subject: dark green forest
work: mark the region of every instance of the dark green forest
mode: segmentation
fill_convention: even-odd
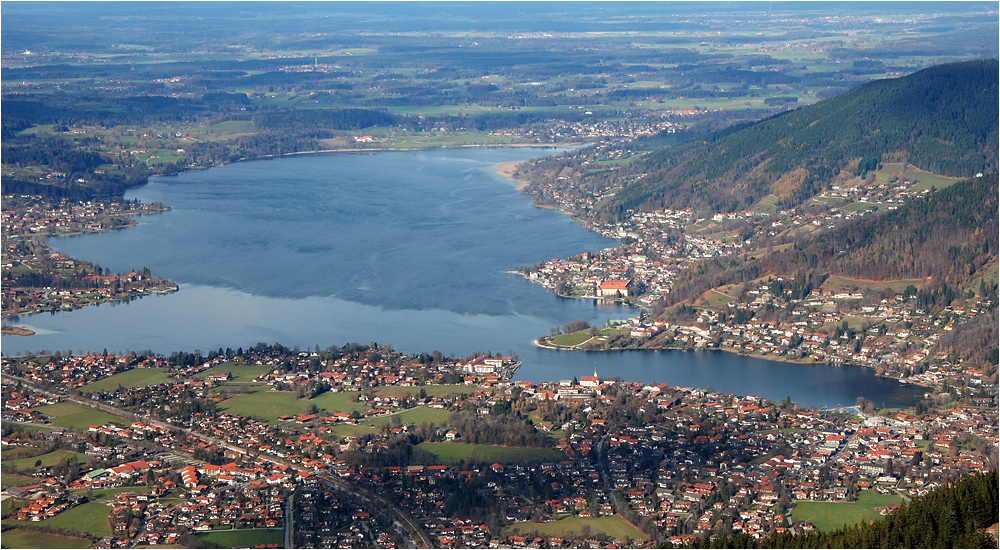
[[[996,548],[998,542],[984,532],[986,528],[996,524],[1000,515],[998,472],[994,470],[961,481],[918,498],[887,517],[871,523],[847,527],[827,533],[796,535],[780,534],[756,541],[747,534],[712,539],[701,538],[694,547],[701,548]]]
[[[646,174],[597,207],[601,219],[622,219],[628,210],[689,207],[712,212],[736,211],[748,208],[766,195],[776,194],[779,209],[793,207],[816,194],[854,160],[870,156],[895,158],[936,174],[965,177],[997,170],[998,61],[984,60],[935,66],[902,78],[875,81],[810,106],[771,117],[756,124],[727,128],[673,147],[664,148],[635,161],[628,174]],[[778,180],[795,171],[792,182]]]

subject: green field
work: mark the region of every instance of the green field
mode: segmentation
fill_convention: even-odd
[[[41,480],[32,477],[9,473],[3,472],[5,473],[0,474],[0,484],[5,489],[12,486],[15,487],[20,487],[32,485],[37,483]]]
[[[927,189],[935,188],[939,190],[948,187],[961,180],[960,178],[955,178],[936,175],[917,168],[908,164],[906,171],[900,174],[900,171],[902,167],[902,163],[884,163],[881,169],[875,171],[876,179],[876,183],[889,183],[889,179],[900,176],[900,183],[905,180],[909,180],[914,183],[911,189],[916,191]]]
[[[403,424],[413,424],[418,426],[424,422],[436,424],[440,426],[447,422],[452,413],[450,410],[425,407],[419,407],[404,412],[374,419],[370,422],[378,426],[392,421],[395,417],[399,417]]]
[[[370,408],[367,404],[354,401],[360,393],[357,392],[326,392],[311,400],[306,401],[308,407],[308,403],[315,403],[317,407],[330,412],[344,412],[349,413],[353,411],[364,412]]]
[[[230,362],[226,362],[197,374],[194,378],[198,380],[205,380],[209,374],[228,373],[232,376],[230,382],[249,382],[259,376],[272,370],[273,367],[268,365],[247,365],[240,363]]]
[[[883,507],[890,503],[903,504],[903,498],[893,495],[881,495],[871,491],[861,491],[856,502],[799,502],[792,510],[792,519],[813,523],[821,531],[830,531],[848,525],[852,525],[880,518],[880,514],[873,509],[877,507]]]
[[[551,338],[551,342],[556,345],[566,347],[571,347],[579,345],[591,338],[589,333],[590,329],[582,330],[570,333],[556,335]]]
[[[85,430],[91,425],[101,425],[111,422],[117,422],[126,425],[132,425],[129,421],[73,403],[64,402],[40,407],[35,410],[49,417],[52,424],[61,427],[80,430]]]
[[[352,437],[356,437],[360,435],[370,434],[374,434],[378,432],[379,428],[373,426],[368,423],[361,424],[339,424],[330,428],[330,433],[339,438]]]
[[[965,288],[977,293],[980,291],[980,285],[983,280],[990,284],[997,283],[1000,278],[1000,270],[998,270],[998,262],[994,260],[983,267],[981,274],[972,279]]]
[[[211,547],[229,548],[240,547],[253,547],[260,544],[275,544],[282,545],[284,541],[284,531],[279,529],[243,529],[239,530],[217,531],[205,533],[195,533],[198,537],[202,539]]]
[[[111,508],[104,504],[92,501],[72,508],[53,517],[39,522],[23,522],[11,519],[4,520],[3,524],[12,526],[25,525],[37,525],[80,532],[99,538],[110,535],[111,531],[108,518]]]
[[[522,522],[513,524],[509,528],[510,532],[515,533],[530,534],[536,532],[543,536],[553,536],[565,538],[570,538],[574,535],[578,537],[583,536],[585,526],[589,526],[591,533],[603,533],[614,539],[622,541],[629,539],[644,539],[646,535],[617,515],[611,516],[591,518],[567,517],[557,521],[544,523],[538,523]]]
[[[169,379],[167,374],[158,369],[146,368],[135,368],[130,370],[110,376],[110,377],[100,380],[82,387],[81,391],[100,391],[118,388],[118,387],[127,388],[164,383]]]
[[[3,451],[1,456],[3,461],[9,461],[36,456],[40,455],[40,450],[36,447],[31,446],[29,447],[15,447]]]
[[[309,404],[308,400],[295,398],[295,394],[291,392],[281,392],[261,391],[249,394],[236,396],[219,403],[219,409],[230,414],[235,414],[243,416],[260,418],[275,425],[281,415],[293,415],[306,412]]]
[[[22,265],[17,265],[10,268],[4,268],[3,271],[4,275],[13,276],[19,276],[23,275],[27,273],[35,273],[38,271],[28,266],[21,264]]]
[[[34,469],[36,461],[41,461],[41,467],[50,467],[56,465],[59,461],[65,457],[76,457],[79,464],[85,464],[88,458],[87,455],[63,450],[57,450],[46,454],[35,457],[29,457],[13,460],[4,460],[4,467],[12,467],[13,469],[21,471]]]
[[[198,127],[189,128],[188,133],[201,139],[231,139],[238,136],[253,133],[255,129],[252,121],[229,121]]]
[[[331,428],[332,433],[339,437],[354,437],[359,435],[376,433],[385,425],[392,422],[394,418],[399,417],[402,424],[411,424],[418,426],[425,422],[440,426],[446,424],[452,412],[445,409],[440,409],[425,407],[420,407],[392,415],[366,420],[361,420],[359,424],[339,424]]]
[[[368,406],[362,403],[351,402],[358,392],[327,392],[311,400],[307,399],[296,399],[295,394],[290,392],[258,391],[253,393],[233,397],[220,403],[219,408],[227,413],[260,418],[272,424],[278,423],[278,418],[283,415],[296,415],[307,411],[311,405],[332,412],[338,412],[363,411],[368,410]]]
[[[402,149],[420,149],[444,147],[454,147],[478,145],[501,145],[530,143],[530,141],[522,138],[506,136],[491,135],[472,132],[457,131],[453,132],[429,132],[413,135],[396,137],[385,143],[389,146]]]
[[[76,548],[87,548],[91,546],[92,542],[90,539],[86,539],[49,534],[32,532],[19,529],[15,529],[3,532],[3,548],[33,548],[46,549],[51,548],[56,549],[65,548],[69,549]]]
[[[696,300],[697,304],[706,306],[711,309],[717,309],[726,306],[730,303],[735,302],[736,298],[725,293],[735,291],[735,285],[725,286],[718,289],[711,289],[702,294],[700,300]]]
[[[484,463],[499,463],[503,464],[518,463],[536,463],[563,460],[564,456],[556,450],[548,448],[514,447],[487,445],[478,445],[449,442],[426,442],[418,445],[418,447],[432,454],[436,459],[446,463],[457,463],[463,460]]]
[[[15,427],[19,431],[29,432],[30,431],[52,431],[52,428],[48,427],[40,426],[29,425],[16,422],[9,422],[8,424]]]
[[[114,499],[119,495],[126,492],[133,492],[142,494],[150,492],[152,488],[145,486],[127,486],[120,487],[92,490],[90,501],[98,501]],[[86,494],[87,489],[74,489],[72,492],[80,494]]]
[[[848,204],[841,207],[842,210],[849,212],[857,212],[869,210],[874,210],[878,209],[879,205],[873,203],[867,202],[856,202]]]
[[[890,288],[897,293],[902,293],[908,285],[912,285],[918,289],[922,287],[926,281],[922,279],[917,279],[886,281],[875,281],[856,279],[834,275],[830,275],[820,288],[832,290],[851,290],[856,288],[862,290],[867,289],[878,292],[882,292]]]

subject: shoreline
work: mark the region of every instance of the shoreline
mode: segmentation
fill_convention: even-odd
[[[723,352],[754,359],[800,365],[838,365],[877,370],[873,367],[852,362],[811,361],[800,359],[749,354],[743,353],[735,349],[724,347],[673,348],[669,347],[632,348],[585,349],[575,346],[546,345],[540,341],[545,336],[541,336],[532,340],[532,344],[539,348],[557,351],[586,352],[593,352],[602,353],[611,352],[646,351]],[[877,377],[895,380],[902,384],[924,388],[933,389],[932,386],[889,376],[876,374]]]
[[[370,148],[356,147],[352,148],[348,147],[302,151],[239,158],[231,162],[241,162],[262,159],[277,158],[290,156],[329,153],[348,153],[367,152],[372,153],[388,151],[393,152],[428,151],[443,149],[482,148],[561,148],[579,146],[581,142],[559,142],[557,143],[470,144],[464,144],[452,146],[430,147],[376,147]],[[190,167],[186,169],[206,169],[229,164],[225,162],[205,167]],[[494,168],[510,163],[506,162],[495,166]],[[524,161],[510,161],[516,164]],[[508,174],[500,174],[512,179]],[[183,171],[171,175],[178,175],[185,171]]]
[[[700,349],[706,351],[721,351],[747,357],[753,357],[761,359],[789,364],[808,365],[818,364],[855,366],[877,371],[876,367],[850,362],[835,363],[831,362],[821,362],[789,358],[782,356],[769,356],[745,354],[736,349],[721,347]],[[518,165],[524,161],[513,161],[498,164],[494,166],[498,174],[518,184],[517,189],[522,192],[529,182],[515,179],[513,173]],[[532,340],[532,344],[539,348],[552,350],[609,352],[614,351],[642,351],[619,348],[592,350],[586,350],[575,346],[569,347],[542,344],[540,340],[545,336],[540,336]],[[589,230],[592,231],[583,220],[578,219],[571,213],[551,205],[540,205],[533,202],[532,206],[552,210],[557,210],[569,216]],[[901,383],[921,387],[930,388],[931,386],[906,381],[895,377],[886,376]],[[649,314],[650,308],[638,303],[625,303],[624,305],[637,308]],[[583,296],[566,296],[553,291],[558,297],[576,299],[597,299]],[[507,271],[510,273],[522,276],[525,280],[529,280],[526,274],[517,271]],[[669,350],[674,348],[664,347],[642,348],[648,350]]]
[[[525,189],[530,182],[526,180],[521,180],[514,177],[514,174],[518,166],[519,166],[525,161],[506,161],[493,166],[497,174],[515,183],[515,187],[518,192],[524,193]]]
[[[4,334],[8,334],[20,336],[31,336],[36,334],[35,332],[25,327],[20,326],[10,325],[4,324],[0,329],[0,333]]]

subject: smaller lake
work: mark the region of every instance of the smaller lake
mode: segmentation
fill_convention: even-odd
[[[494,164],[539,156],[540,151],[524,149],[467,149],[438,151],[310,155],[246,162],[156,179],[127,195],[145,202],[161,201],[173,207],[173,211],[142,217],[140,225],[120,231],[50,239],[58,251],[121,271],[148,267],[156,274],[173,278],[181,285],[178,293],[54,314],[24,316],[16,322],[37,330],[35,337],[2,336],[3,352],[10,355],[39,350],[172,352],[247,347],[262,342],[309,349],[353,342],[390,343],[399,350],[461,356],[477,351],[518,354],[524,362],[516,378],[535,381],[567,379],[591,374],[690,387],[712,387],[729,393],[750,394],[825,407],[853,405],[859,395],[888,406],[915,404],[924,390],[875,376],[871,370],[855,367],[791,365],[719,352],[562,352],[537,348],[531,340],[569,322],[583,318],[596,325],[639,314],[629,308],[561,297],[508,271],[517,267],[613,246],[618,243],[588,231],[559,212],[530,207],[531,198],[517,192],[512,182],[495,174]]]

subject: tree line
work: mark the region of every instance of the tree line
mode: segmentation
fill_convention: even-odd
[[[915,499],[909,504],[883,518],[871,523],[845,527],[826,533],[802,534],[779,534],[756,540],[745,534],[713,538],[703,537],[693,544],[693,548],[997,548],[997,541],[983,531],[996,523],[1000,514],[998,476],[997,469],[958,482]]]

